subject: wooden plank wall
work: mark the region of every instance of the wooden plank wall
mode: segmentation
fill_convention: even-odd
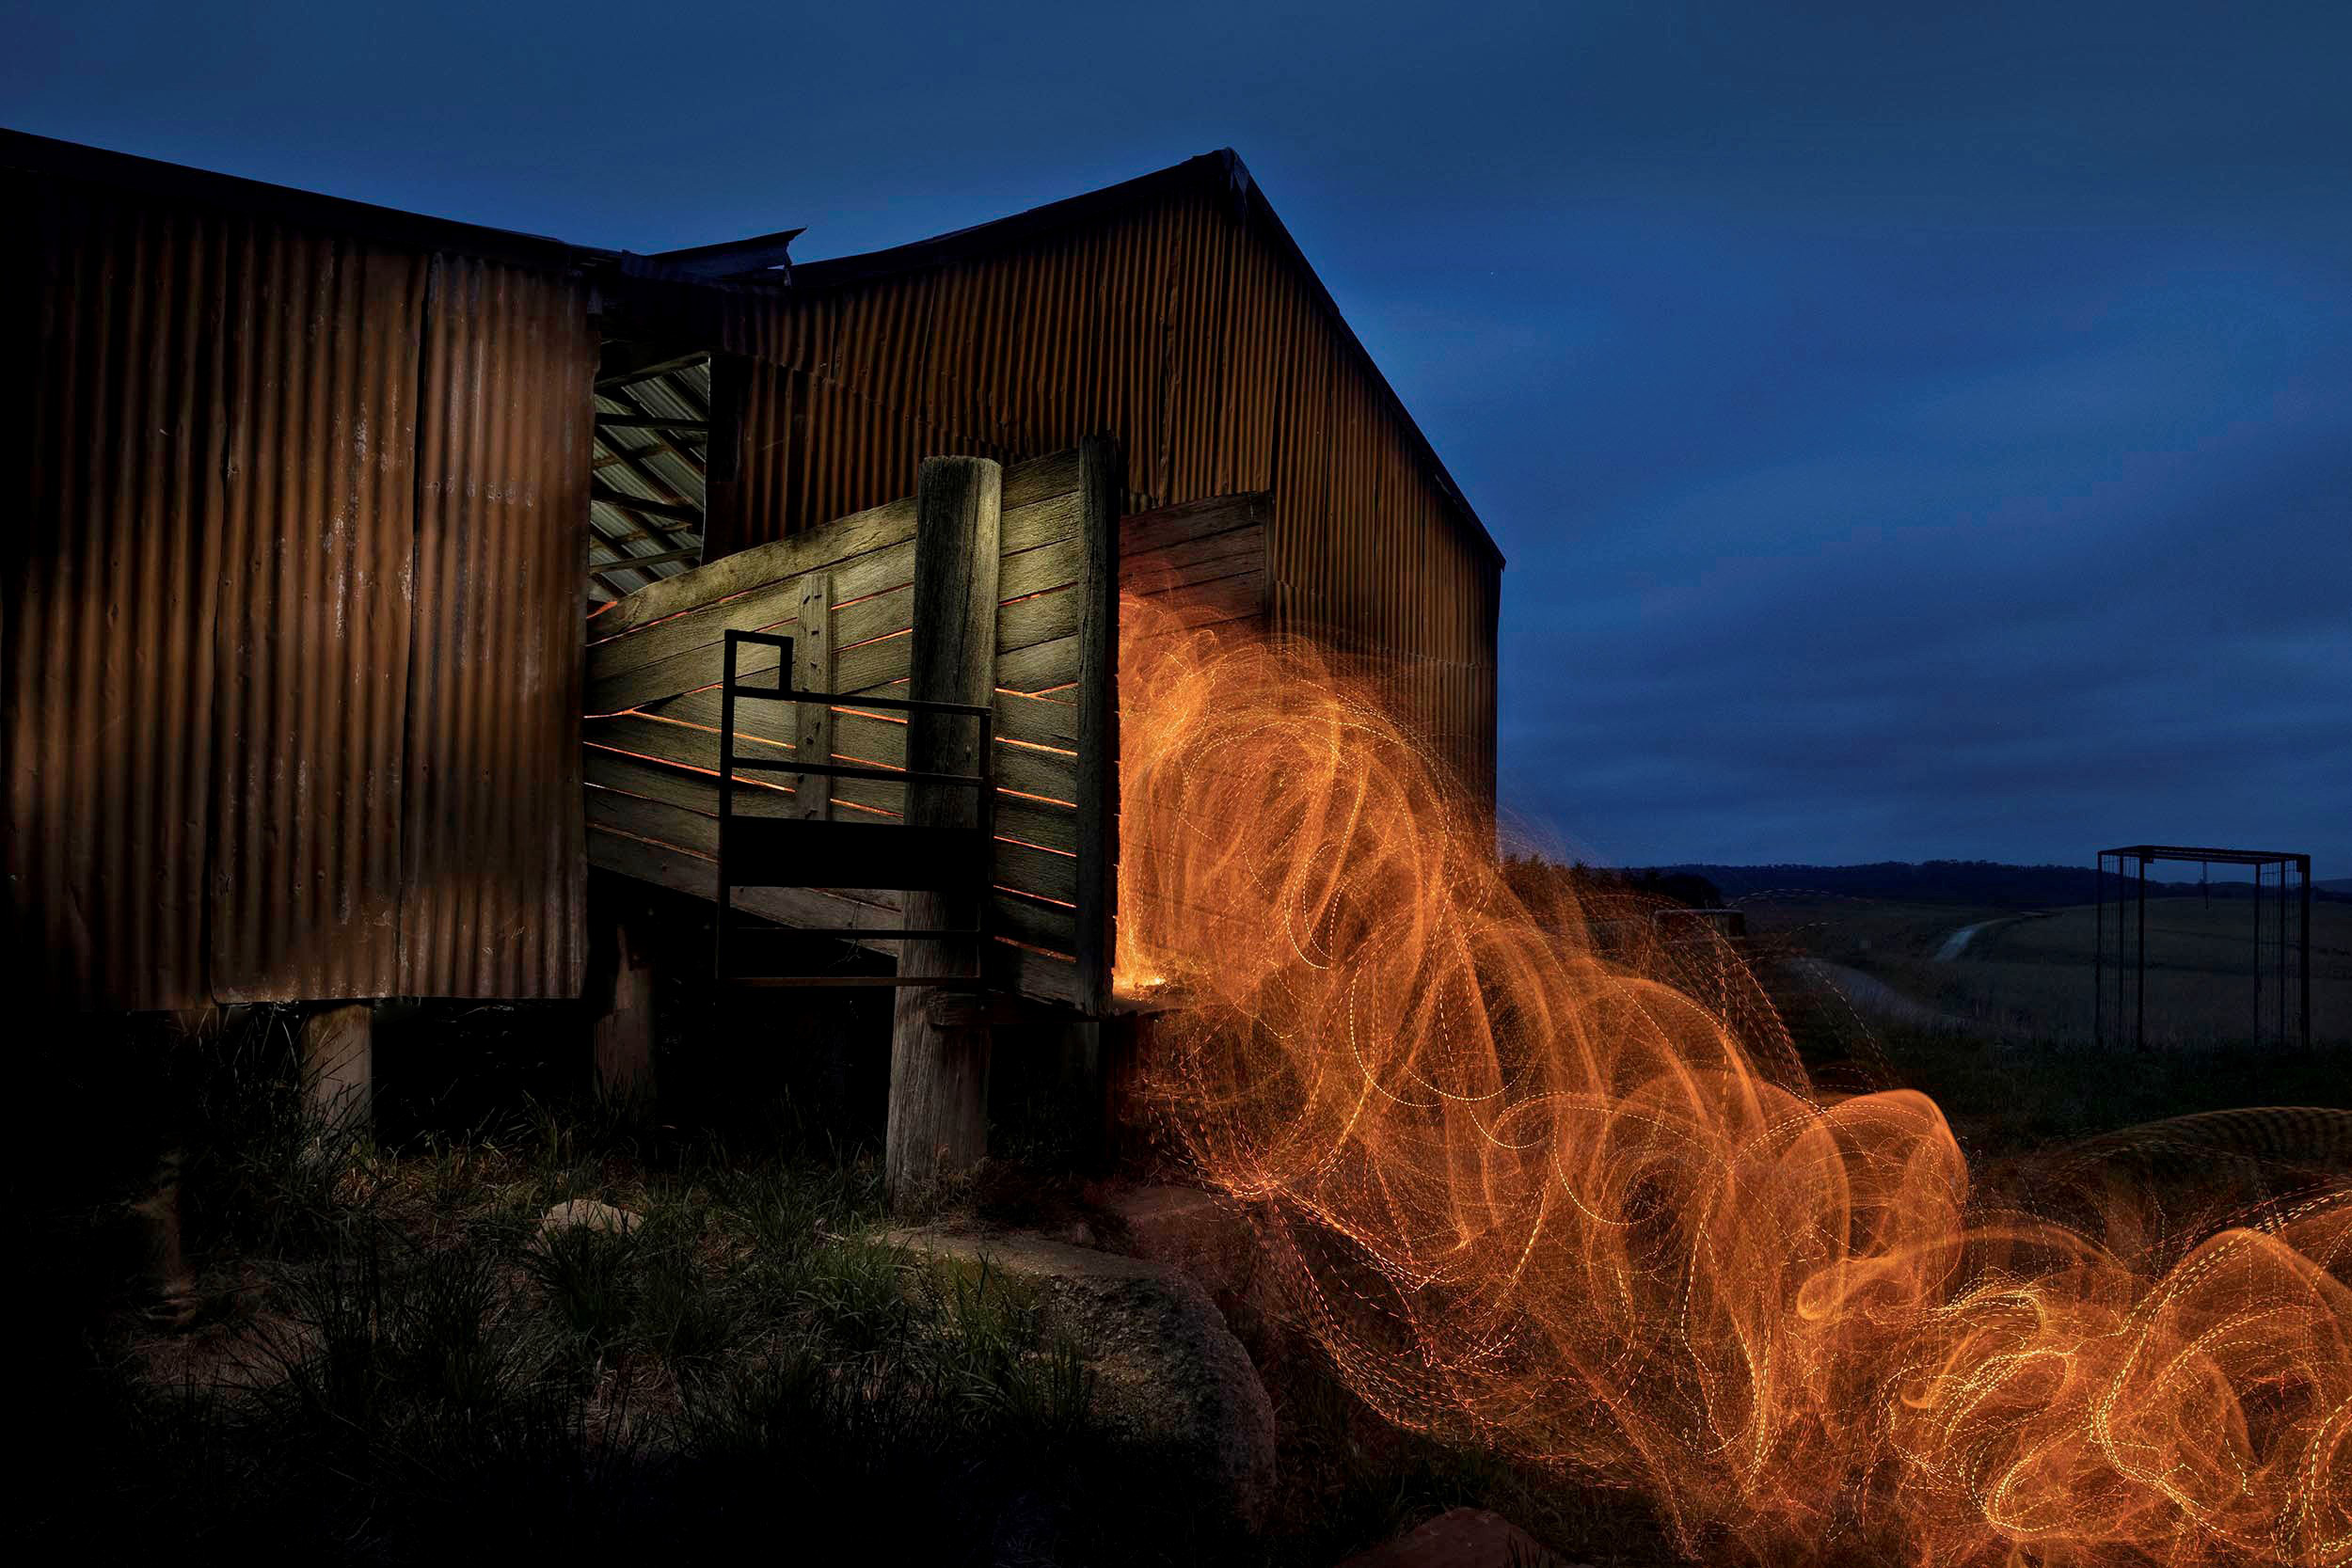
[[[719,690],[723,635],[730,628],[793,634],[798,681],[852,695],[905,695],[909,665],[915,506],[909,497],[655,582],[591,617],[583,730],[590,863],[707,897],[715,891]],[[1009,467],[1004,475],[997,666],[997,822],[993,960],[998,984],[1038,999],[1078,1004],[1080,681],[1087,512],[1076,451]],[[739,752],[788,758],[804,740],[844,762],[895,768],[905,767],[905,723],[845,702],[821,717],[763,703],[739,704]],[[739,907],[786,923],[891,930],[901,923],[895,891],[769,889],[741,893]],[[895,820],[905,811],[903,784],[836,779],[824,801],[803,800],[791,774],[773,784],[739,780],[738,810]],[[773,669],[773,654],[750,649],[752,674]],[[822,614],[821,634],[804,637],[801,618]],[[867,944],[895,955],[896,942]]]
[[[1196,626],[1265,618],[1270,606],[1267,524],[1271,499],[1263,492],[1215,497],[1128,516],[1120,530],[1120,586],[1123,596],[1168,600],[1181,625]]]

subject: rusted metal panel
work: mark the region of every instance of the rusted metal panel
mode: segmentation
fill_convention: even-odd
[[[22,351],[11,482],[22,484],[6,538],[0,713],[7,746],[4,838],[12,950],[46,999],[84,1006],[179,1007],[217,1000],[326,999],[395,993],[570,995],[580,981],[579,606],[592,358],[580,290],[537,261],[443,261],[442,292],[456,302],[460,274],[478,282],[487,314],[443,319],[425,366],[431,248],[404,246],[385,224],[335,227],[339,204],[205,199],[221,182],[148,179],[145,165],[100,157],[59,172],[38,161],[0,171],[26,238],[8,257],[8,325]],[[438,417],[463,438],[419,467],[419,439],[462,372],[473,378]],[[0,137],[1,164],[32,144]]]
[[[399,990],[413,994],[519,997],[576,994],[583,979],[584,863],[579,718],[583,627],[577,610],[578,571],[586,541],[596,347],[578,281],[497,263],[443,255],[434,259],[423,352],[424,426],[419,440],[415,531],[416,632],[408,664]]]
[[[233,223],[220,215],[87,195],[39,179],[0,174],[8,208],[24,221],[6,300],[20,407],[8,420],[11,477],[24,483],[5,534],[0,719],[6,745],[5,847],[8,945],[23,982],[53,1001],[83,1006],[116,997],[140,1006],[189,1006],[208,1000],[202,943],[206,837],[214,782],[212,727],[224,430],[219,332]]]
[[[230,250],[235,274],[224,332],[230,348],[214,726],[215,801],[209,910],[212,990],[222,1001],[373,996],[397,990],[402,866],[399,811],[413,592],[411,583],[419,336],[427,267],[423,256],[266,222],[245,230]]]

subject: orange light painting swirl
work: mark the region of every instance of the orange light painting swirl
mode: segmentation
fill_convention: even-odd
[[[1386,1418],[1647,1495],[1686,1549],[1715,1560],[2036,1564],[2352,1564],[2352,1195],[2341,1181],[2185,1237],[2122,1193],[2100,1225],[2068,1225],[1987,1204],[1936,1104],[1910,1090],[1832,1099],[1806,1085],[1754,982],[1727,957],[1706,986],[1661,983],[1661,968],[1599,953],[1572,909],[1531,908],[1504,883],[1483,824],[1383,707],[1307,647],[1184,626],[1133,598],[1122,609],[1120,985],[1183,998],[1157,1022],[1144,1071],[1169,1132],[1208,1181],[1247,1204],[1299,1311],[1349,1385]]]

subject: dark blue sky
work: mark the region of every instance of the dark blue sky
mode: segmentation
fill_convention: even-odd
[[[2352,5],[1712,5],[1172,6],[40,5],[0,1],[0,124],[404,207],[644,251],[804,224],[803,259],[866,249],[987,219],[1232,144],[1241,152],[1507,551],[1502,653],[1503,803],[1558,843],[1601,860],[1836,861],[1946,856],[2084,862],[2102,844],[2155,840],[2312,849],[2322,877],[2352,871]]]

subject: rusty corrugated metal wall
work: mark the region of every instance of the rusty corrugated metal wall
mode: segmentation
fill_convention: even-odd
[[[746,382],[742,485],[737,505],[714,503],[706,559],[820,524],[899,495],[921,455],[954,452],[1016,460],[1067,448],[1095,430],[1117,434],[1126,454],[1125,503],[1132,512],[1240,491],[1270,491],[1271,616],[1278,629],[1311,631],[1379,670],[1383,689],[1482,798],[1493,800],[1500,558],[1424,451],[1408,420],[1331,313],[1264,209],[1222,186],[1213,159],[1197,178],[1153,180],[1149,198],[996,247],[974,245],[949,261],[832,284],[824,262],[801,268],[802,284],[774,295],[737,292],[716,336],[726,349],[760,359]]]
[[[79,199],[31,178],[0,176],[0,198],[26,221],[26,238],[7,253],[12,363],[8,467],[25,484],[6,520],[0,723],[5,725],[7,899],[10,962],[36,990],[79,999],[121,994],[170,1005],[204,999],[205,864],[214,777],[210,736],[222,526],[222,361],[218,331],[232,224],[219,216]],[[41,311],[43,294],[70,294],[74,309]]]
[[[29,222],[4,305],[24,352],[5,567],[6,669],[0,672],[10,950],[40,993],[69,1005],[139,1007],[392,994],[568,995],[581,983],[578,673],[592,346],[579,285],[556,276],[484,265],[261,212],[34,171],[0,171],[0,191]]]
[[[583,977],[584,860],[579,712],[584,634],[577,598],[586,537],[596,348],[580,283],[492,261],[445,255],[435,257],[423,356],[424,428],[420,445],[415,572],[417,630],[409,660],[400,990],[410,995],[527,996],[576,994]]]
[[[215,785],[209,907],[211,994],[222,1001],[375,995],[395,992],[402,885],[399,819],[410,623],[418,354],[427,261],[340,236],[262,222],[237,226],[222,325],[224,445],[214,710],[209,716]]]

